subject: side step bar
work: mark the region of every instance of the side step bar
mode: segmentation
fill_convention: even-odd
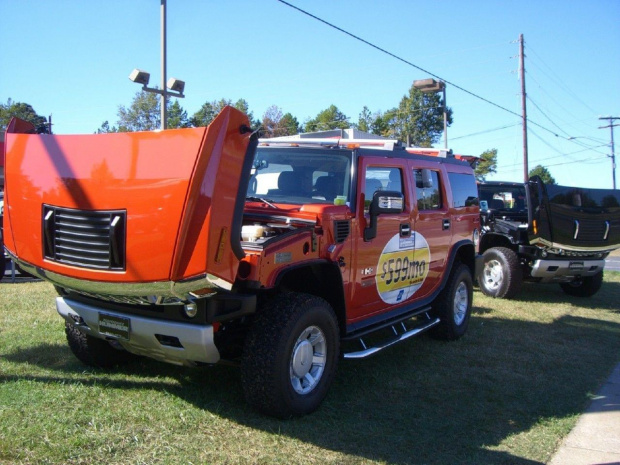
[[[363,337],[359,337],[359,341],[363,349],[364,350],[345,353],[342,355],[346,359],[358,359],[367,357],[395,344],[404,341],[425,331],[440,323],[440,318],[429,319],[429,320],[411,329],[407,329],[403,320],[390,326],[394,334],[393,338],[389,339],[381,344],[368,348],[362,338]],[[403,332],[399,334],[399,329],[403,331]]]

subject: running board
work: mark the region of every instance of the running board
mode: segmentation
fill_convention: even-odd
[[[370,356],[380,351],[397,343],[404,341],[425,331],[440,323],[440,318],[435,318],[424,323],[408,331],[403,321],[398,324],[393,324],[391,328],[395,335],[395,337],[379,345],[368,348],[361,337],[359,337],[359,341],[364,350],[359,351],[344,353],[343,356],[346,359],[358,359]],[[399,326],[403,332],[399,334]]]

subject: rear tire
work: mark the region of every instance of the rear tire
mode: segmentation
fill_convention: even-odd
[[[241,368],[244,392],[247,402],[262,413],[279,418],[286,418],[307,414],[317,409],[325,397],[335,375],[339,354],[339,329],[336,317],[332,308],[325,300],[312,295],[297,293],[286,293],[278,296],[263,307],[256,317],[245,344]]]
[[[560,286],[566,294],[577,297],[589,297],[597,293],[601,288],[603,280],[603,271],[602,271],[593,276],[581,278],[577,280],[566,283],[561,283]]]
[[[509,299],[515,297],[519,292],[522,285],[523,275],[518,256],[513,250],[503,247],[494,247],[485,251],[482,256],[482,265],[477,278],[480,289],[484,295],[496,298],[504,298]]]
[[[109,342],[101,339],[90,336],[82,332],[74,326],[65,322],[65,331],[69,347],[75,356],[83,363],[89,366],[103,368],[107,368],[127,363],[134,355],[124,350],[114,348]]]
[[[455,264],[445,288],[433,304],[433,315],[440,318],[440,323],[430,330],[430,335],[435,338],[446,340],[455,340],[463,336],[466,332],[471,314],[473,295],[473,280],[471,270],[465,264]]]

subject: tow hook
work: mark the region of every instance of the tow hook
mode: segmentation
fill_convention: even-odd
[[[345,260],[343,256],[340,256],[337,262],[339,267],[344,268],[346,265]]]
[[[86,324],[84,320],[79,315],[75,314],[71,314],[70,316],[74,321],[74,325],[77,326],[86,326]]]

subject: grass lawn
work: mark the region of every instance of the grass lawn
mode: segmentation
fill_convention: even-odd
[[[329,463],[528,464],[545,463],[574,425],[590,398],[620,360],[620,273],[607,272],[602,290],[592,298],[579,300],[566,296],[557,285],[527,284],[517,300],[507,301],[488,299],[477,290],[474,295],[474,310],[468,333],[461,340],[447,344],[424,336],[398,345],[364,361],[341,360],[333,387],[321,408],[310,416],[282,422],[256,414],[244,402],[237,368],[224,366],[196,369],[181,368],[144,359],[112,372],[85,367],[74,358],[65,343],[63,322],[55,311],[53,286],[42,282],[0,283],[0,463],[114,464],[291,463]]]

